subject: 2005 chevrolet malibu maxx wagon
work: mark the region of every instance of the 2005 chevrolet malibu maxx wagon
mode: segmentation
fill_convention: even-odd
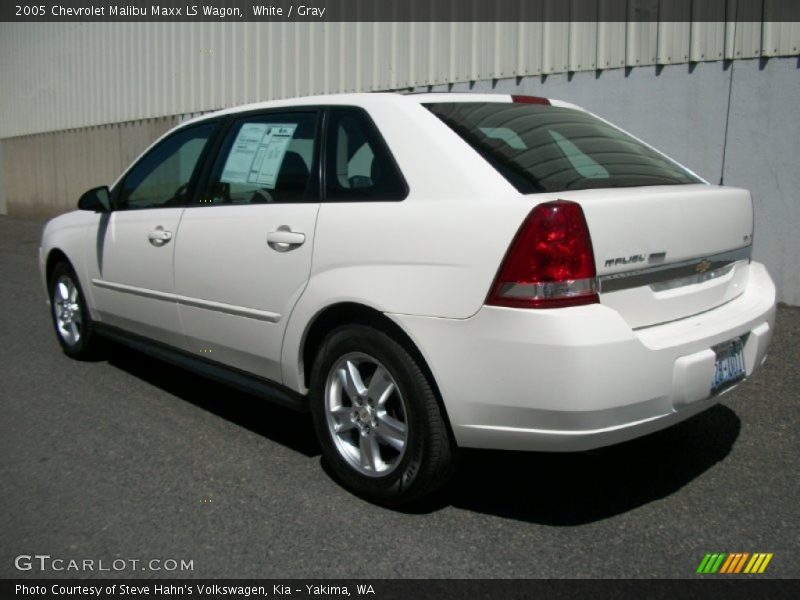
[[[574,451],[608,445],[661,429],[706,409],[763,363],[774,326],[775,289],[764,266],[751,260],[753,217],[751,196],[746,190],[711,185],[655,149],[604,120],[568,103],[525,96],[456,94],[352,94],[263,103],[217,112],[186,122],[156,141],[112,186],[92,189],[79,200],[79,210],[48,222],[39,256],[58,340],[68,356],[82,359],[95,349],[98,336],[109,337],[184,367],[311,413],[325,458],[345,486],[377,502],[400,503],[430,493],[450,475],[459,447],[559,451]]]

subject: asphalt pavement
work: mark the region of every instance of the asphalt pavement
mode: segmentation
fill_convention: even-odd
[[[113,345],[106,360],[76,363],[62,354],[55,340],[35,262],[42,223],[0,218],[0,577],[195,577],[410,578],[691,577],[707,552],[768,552],[774,555],[763,577],[800,577],[799,369],[800,309],[781,307],[767,364],[752,379],[725,396],[723,402],[697,417],[654,435],[603,450],[565,455],[479,451],[467,452],[454,483],[430,502],[406,512],[383,509],[356,498],[337,485],[322,463],[310,419]],[[63,570],[24,569],[28,555],[49,555]],[[70,560],[93,560],[93,572],[69,570]],[[171,561],[191,561],[191,571],[166,571]],[[98,562],[109,569],[115,560],[121,571],[97,572]]]

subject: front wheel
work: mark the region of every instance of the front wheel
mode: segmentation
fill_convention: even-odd
[[[350,325],[336,329],[325,340],[314,363],[311,376],[311,409],[315,427],[325,458],[338,478],[352,491],[370,500],[385,504],[402,504],[431,493],[446,482],[454,468],[456,450],[432,386],[417,362],[401,345],[381,331],[362,325]]]
[[[65,262],[59,262],[52,271],[49,283],[51,306],[51,313],[57,338],[65,354],[76,359],[85,359],[90,358],[94,355],[97,348],[97,341],[94,335],[93,324],[78,279],[70,265]]]

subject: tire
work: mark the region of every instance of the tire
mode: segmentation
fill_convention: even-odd
[[[99,344],[83,293],[77,276],[69,263],[61,260],[54,268],[51,274],[48,286],[51,304],[51,315],[56,336],[63,351],[69,357],[80,360],[90,359],[96,356]]]
[[[381,331],[364,325],[348,325],[336,329],[325,339],[314,362],[311,375],[311,411],[315,429],[326,461],[335,475],[348,489],[370,501],[386,505],[400,505],[429,495],[447,482],[455,468],[457,448],[452,439],[434,390],[417,362],[404,347]]]

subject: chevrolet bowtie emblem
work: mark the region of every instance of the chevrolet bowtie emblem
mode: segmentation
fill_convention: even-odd
[[[703,260],[703,261],[696,265],[696,271],[699,273],[703,273],[707,271],[712,265],[712,263],[708,260]]]

